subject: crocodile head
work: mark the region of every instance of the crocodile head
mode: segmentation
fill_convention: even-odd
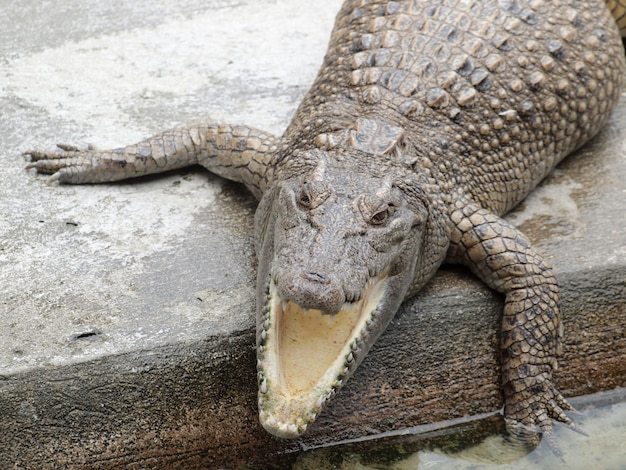
[[[257,211],[256,229],[259,264],[258,274],[257,357],[259,392],[258,399],[260,420],[264,428],[272,434],[284,438],[298,437],[314,421],[325,403],[350,377],[371,346],[390,321],[413,284],[429,214],[423,196],[413,187],[409,191],[387,171],[377,170],[381,175],[372,176],[336,166],[331,169],[323,159],[306,169],[299,169],[298,175],[280,180],[263,197]]]

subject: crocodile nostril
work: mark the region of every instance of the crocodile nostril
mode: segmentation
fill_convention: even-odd
[[[304,271],[306,272],[302,272],[301,277],[309,281],[321,284],[329,284],[330,282],[330,278],[324,275],[317,272],[309,271]]]

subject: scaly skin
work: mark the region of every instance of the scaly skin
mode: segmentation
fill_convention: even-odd
[[[347,0],[338,15],[326,57],[317,78],[281,139],[244,126],[208,125],[170,130],[139,144],[112,151],[82,150],[65,146],[60,153],[29,152],[32,167],[62,183],[114,181],[199,163],[216,174],[243,183],[260,199],[255,228],[259,261],[257,333],[259,366],[259,408],[262,425],[280,437],[297,437],[313,422],[325,402],[343,385],[393,316],[401,301],[421,289],[442,262],[465,264],[489,286],[506,295],[501,340],[505,416],[512,429],[539,429],[552,440],[552,419],[575,426],[563,411],[572,409],[551,383],[562,336],[557,282],[551,267],[530,245],[525,236],[499,217],[520,202],[564,157],[592,137],[606,121],[619,96],[624,72],[624,53],[615,21],[601,1],[497,1],[493,0],[399,1]],[[333,345],[315,343],[343,328],[353,333],[335,337],[337,364],[326,364],[310,378],[296,363]],[[324,330],[314,315],[343,318],[353,306],[362,314],[358,328],[337,319],[337,326]],[[625,8],[620,2],[606,1],[616,18],[623,20]],[[280,355],[294,343],[306,350],[290,349],[289,358]],[[315,369],[322,356],[301,367]]]

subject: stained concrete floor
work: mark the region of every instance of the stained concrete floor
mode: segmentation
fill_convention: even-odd
[[[415,342],[413,311],[428,315],[443,343],[471,340],[471,334],[445,340],[451,324],[471,305],[490,311],[487,322],[495,322],[500,300],[462,272],[445,271],[416,302],[407,305],[373,354],[374,379],[361,372],[311,440],[285,444],[268,439],[256,425],[253,329],[254,256],[251,236],[255,201],[240,188],[196,168],[129,183],[82,187],[46,185],[43,178],[24,171],[23,150],[52,148],[57,142],[115,148],[179,124],[205,120],[245,123],[280,135],[312,79],[323,57],[332,22],[341,1],[291,2],[284,0],[159,0],[155,2],[25,1],[4,4],[0,10],[0,136],[3,170],[0,180],[0,410],[0,465],[46,463],[99,466],[115,464],[159,465],[167,455],[186,452],[185,465],[213,462],[240,449],[242,458],[262,445],[271,452],[291,452],[305,446],[389,428],[389,423],[364,425],[350,402],[364,394],[371,398],[402,385],[379,382],[407,367],[396,359],[398,344]],[[624,159],[626,107],[624,101],[608,127],[593,143],[569,160],[510,217],[551,259],[564,283],[565,306],[595,305],[593,322],[618,335],[584,350],[612,364],[623,363],[626,265],[626,164]],[[497,372],[491,375],[487,409],[498,403]],[[624,367],[615,366],[610,386],[626,386]],[[576,393],[592,392],[594,388],[563,378]],[[492,333],[488,333],[484,347],[492,347]],[[481,410],[460,408],[461,414]],[[215,420],[202,424],[207,413]]]
[[[226,332],[253,324],[248,307],[254,291],[250,224],[254,201],[239,189],[200,170],[185,171],[154,180],[111,186],[75,187],[44,185],[44,179],[25,172],[21,152],[33,148],[53,148],[57,142],[114,147],[134,142],[161,130],[197,120],[244,122],[280,134],[320,64],[338,0],[313,7],[296,6],[293,2],[175,1],[156,2],[51,2],[42,7],[38,1],[9,4],[0,12],[0,90],[3,169],[0,208],[2,298],[0,368],[15,371],[48,364],[62,364],[166,343],[203,337],[207,331]],[[103,332],[88,341],[72,341],[77,336]],[[207,305],[215,314],[206,316]]]

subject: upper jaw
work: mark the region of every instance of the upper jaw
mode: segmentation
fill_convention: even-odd
[[[270,278],[265,304],[261,310],[257,331],[257,360],[259,388],[258,401],[260,422],[267,431],[276,436],[284,438],[294,438],[304,433],[309,425],[314,422],[326,401],[333,396],[353,372],[374,339],[368,339],[371,328],[378,316],[378,307],[387,287],[387,277],[385,273],[369,280],[362,298],[358,302],[345,303],[338,313],[329,314],[320,310],[304,309],[293,302],[282,299],[275,281]]]

